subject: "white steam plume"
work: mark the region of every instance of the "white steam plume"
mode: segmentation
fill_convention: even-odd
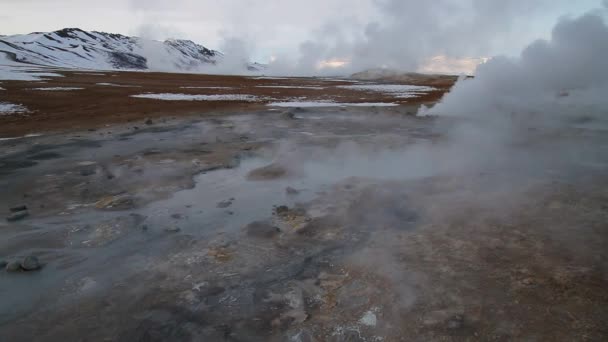
[[[404,71],[421,71],[434,58],[442,56],[449,60],[466,60],[472,57],[485,57],[511,51],[521,51],[521,36],[528,34],[525,29],[534,18],[540,18],[567,2],[542,0],[515,0],[511,1],[489,0],[443,0],[429,1],[393,0],[379,0],[374,3],[380,16],[373,17],[366,23],[330,22],[316,31],[313,38],[300,44],[299,57],[295,60],[286,60],[279,58],[270,65],[270,73],[312,74],[351,73],[367,69],[381,67]],[[320,61],[340,60],[346,62],[342,67],[323,69],[318,68]]]
[[[495,58],[478,68],[476,78],[459,80],[452,90],[436,105],[430,109],[422,108],[420,114],[456,115],[485,119],[521,115],[525,115],[526,121],[541,117],[568,119],[584,117],[606,117],[608,104],[608,27],[601,15],[591,13],[574,19],[562,19],[554,28],[550,40],[539,40],[531,44],[524,50],[519,58]]]

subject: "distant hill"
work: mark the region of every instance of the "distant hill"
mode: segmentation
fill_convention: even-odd
[[[76,68],[102,70],[114,69],[123,70],[181,71],[198,71],[203,67],[213,66],[222,60],[223,54],[188,40],[171,39],[164,41],[158,41],[109,33],[93,31],[89,32],[76,28],[67,28],[52,32],[38,32],[22,35],[0,36],[0,52],[4,52],[12,61],[23,63],[68,68]],[[263,66],[259,64],[244,65],[242,69],[251,71],[261,70]]]

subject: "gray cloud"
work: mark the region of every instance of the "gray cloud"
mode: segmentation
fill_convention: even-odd
[[[11,1],[1,0],[4,12],[11,13],[9,20],[0,21],[0,32],[6,34],[51,30],[67,27],[140,35],[156,39],[175,38],[191,39],[213,49],[232,45],[225,39],[237,39],[245,43],[250,60],[262,61],[274,55],[273,72],[280,73],[305,74],[318,73],[317,67],[320,60],[347,59],[351,61],[348,68],[324,70],[328,73],[346,73],[372,67],[383,66],[405,70],[414,70],[431,56],[446,55],[452,58],[485,56],[505,53],[516,55],[527,41],[547,34],[552,23],[558,16],[570,13],[581,13],[599,4],[599,0],[582,0],[574,2],[565,0],[514,0],[510,1],[488,0],[443,0],[429,1],[407,0],[326,0],[294,1],[272,0],[263,1],[243,0],[176,0],[171,2],[162,0],[108,0],[93,4],[72,0],[45,1],[41,0]]]
[[[300,45],[300,57],[298,61],[290,63],[298,68],[293,72],[307,73],[314,64],[320,60],[345,59],[351,62],[343,72],[352,72],[380,66],[395,69],[409,71],[417,70],[432,57],[443,55],[455,58],[486,56],[507,52],[516,53],[521,49],[526,41],[530,40],[535,36],[522,35],[529,27],[531,18],[539,20],[556,20],[550,13],[565,5],[566,1],[532,0],[515,0],[511,1],[489,0],[472,0],[468,1],[440,0],[429,2],[394,0],[379,0],[375,2],[379,17],[362,25],[325,25],[318,30],[313,38]],[[567,14],[565,7],[562,14]],[[540,33],[534,32],[538,38]]]

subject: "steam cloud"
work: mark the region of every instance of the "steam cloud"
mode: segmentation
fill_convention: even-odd
[[[581,165],[594,165],[604,167],[605,146],[590,139],[576,141],[572,135],[576,128],[599,130],[608,128],[608,41],[608,27],[600,14],[596,12],[579,17],[560,20],[553,30],[550,40],[538,40],[529,45],[518,58],[497,57],[479,67],[475,78],[461,78],[452,89],[440,102],[431,108],[421,107],[419,115],[433,115],[456,118],[456,120],[440,120],[438,130],[444,129],[447,142],[445,155],[454,156],[460,161],[459,165],[480,169],[508,170],[512,173],[542,174],[547,169],[573,172]]]
[[[487,52],[496,39],[507,35],[516,17],[526,12],[538,9],[545,1],[463,1],[442,0],[427,2],[392,0],[376,2],[383,21],[374,21],[367,23],[361,32],[347,32],[334,25],[326,25],[318,34],[315,41],[307,41],[301,45],[299,58],[295,72],[305,73],[313,71],[316,63],[321,60],[344,59],[350,61],[343,71],[354,72],[380,66],[396,70],[415,71],[431,58],[438,55],[448,55],[456,58],[480,55]]]
[[[491,117],[505,117],[509,115],[525,115],[526,120],[547,116],[561,119],[600,118],[605,115],[608,105],[608,61],[608,27],[600,15],[591,13],[575,19],[563,19],[554,27],[551,40],[539,40],[531,44],[524,50],[519,58],[513,59],[504,57],[496,58],[479,67],[475,79],[461,79],[441,101],[431,109],[422,108],[421,114],[455,115],[487,119]]]
[[[363,25],[343,23],[328,23],[319,30],[313,39],[300,44],[300,55],[297,61],[279,60],[269,66],[272,73],[288,73],[306,75],[317,73],[351,73],[378,67],[406,71],[423,70],[425,65],[434,57],[447,55],[448,59],[459,60],[502,53],[507,41],[516,41],[516,36],[524,36],[525,19],[541,13],[561,1],[535,0],[531,1],[519,0],[510,1],[480,0],[463,1],[441,0],[429,2],[394,0],[381,0],[375,2],[380,17]],[[318,70],[318,62],[338,59],[347,62],[343,67],[335,69]],[[522,48],[516,43],[507,47],[518,51]]]
[[[380,67],[402,71],[428,71],[429,61],[441,55],[452,66],[440,70],[449,72],[450,67],[473,70],[478,58],[521,50],[525,43],[537,37],[531,36],[533,23],[564,14],[560,8],[572,8],[571,2],[564,0],[438,0],[434,1],[398,0],[376,0],[354,5],[359,11],[319,15],[322,19],[308,20],[314,25],[319,25],[309,35],[308,39],[301,35],[296,36],[290,41],[284,41],[286,48],[268,52],[266,46],[259,39],[268,35],[274,49],[280,46],[271,32],[261,30],[259,20],[271,22],[273,27],[282,28],[281,20],[274,17],[267,17],[265,12],[275,7],[286,8],[273,2],[247,9],[248,14],[244,16],[242,6],[227,5],[231,12],[224,17],[222,40],[216,48],[226,54],[216,71],[223,73],[246,73],[244,63],[257,61],[252,52],[254,44],[265,52],[275,53],[265,73],[275,75],[291,75],[296,76],[349,74],[367,69]],[[153,14],[150,18],[156,22],[159,11],[154,9],[167,9],[162,1],[146,2],[132,0],[132,7]],[[177,0],[176,7],[192,6],[191,1]],[[294,41],[301,42],[297,51],[288,52]],[[313,0],[310,7],[324,9],[323,4]],[[349,6],[344,1],[331,2],[338,7]],[[322,67],[329,61],[334,62],[330,67]]]

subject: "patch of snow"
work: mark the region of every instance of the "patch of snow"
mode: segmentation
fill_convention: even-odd
[[[101,86],[118,87],[135,87],[139,88],[142,86],[136,85],[124,85],[112,83],[107,83],[104,82],[100,83],[96,83],[95,85]]]
[[[8,80],[31,81],[37,81],[42,80],[42,77],[62,77],[62,75],[53,73],[45,72],[45,69],[39,68],[34,68],[29,64],[27,64],[16,62],[9,58],[7,54],[3,52],[0,52],[0,80]]]
[[[64,91],[81,90],[85,88],[77,87],[42,87],[40,88],[32,88],[29,90],[48,91]]]
[[[407,94],[401,94],[393,96],[396,98],[402,99],[411,98],[415,98],[421,95],[419,94],[409,94],[405,93]]]
[[[0,138],[0,141],[6,141],[19,139],[26,138],[42,136],[42,134],[35,133],[33,134],[28,134],[23,136],[17,137],[12,137]]]
[[[35,77],[64,77],[63,75],[49,72],[30,72],[31,75]]]
[[[211,86],[184,86],[179,88],[184,89],[234,89],[234,87],[229,87]]]
[[[13,67],[2,65],[0,65],[0,80],[6,80],[29,81],[39,81],[44,79],[44,77],[63,77],[63,75],[58,74],[54,73],[44,72],[33,72],[25,70],[19,70]]]
[[[343,82],[354,83],[358,83],[361,81],[355,80],[342,79],[330,78],[320,78],[321,80],[331,82]]]
[[[282,86],[276,85],[274,86],[255,86],[258,88],[275,88],[294,89],[304,89],[321,90],[325,89],[324,87],[314,86]]]
[[[290,78],[282,77],[278,77],[264,76],[261,76],[257,77],[252,77],[252,79],[261,80],[285,80]]]
[[[5,88],[1,87],[0,86],[0,91],[2,91],[7,90]]]
[[[385,103],[381,102],[375,103],[346,103],[330,102],[326,102],[318,101],[320,102],[308,101],[301,101],[303,102],[296,101],[291,102],[277,102],[269,103],[268,106],[279,107],[343,107],[347,106],[356,107],[388,107],[397,106],[400,104],[394,103]]]
[[[298,119],[318,120],[323,120],[324,118],[325,117],[319,116],[310,115],[300,116],[296,115],[295,118]],[[310,133],[311,135],[313,134],[311,133]]]
[[[359,321],[360,323],[364,325],[373,327],[376,326],[377,322],[377,318],[374,312],[370,310],[366,312]]]
[[[30,111],[25,107],[19,104],[15,104],[7,102],[0,102],[0,115],[7,115],[19,113],[25,113]]]
[[[107,74],[100,73],[96,73],[90,72],[92,73],[75,73],[73,74],[80,75],[85,75],[100,76],[104,76]]]
[[[361,91],[367,91],[378,92],[393,96],[397,98],[413,98],[425,93],[436,90],[437,89],[432,87],[426,86],[406,85],[398,84],[359,84],[355,85],[349,85],[337,86],[338,88],[354,90]]]
[[[139,98],[152,99],[171,101],[235,101],[256,102],[262,99],[254,95],[232,94],[208,95],[193,95],[187,94],[165,93],[159,93],[157,94],[147,94],[131,95],[131,97]]]

